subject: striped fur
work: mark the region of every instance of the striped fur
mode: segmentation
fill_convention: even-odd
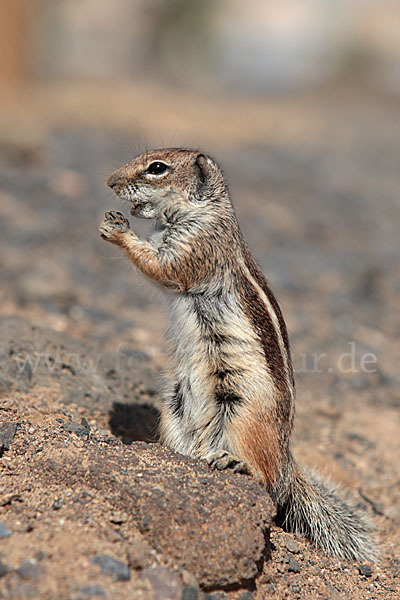
[[[165,300],[170,322],[168,335],[172,350],[170,375],[166,386],[161,425],[161,436],[165,444],[179,452],[207,460],[217,468],[233,467],[237,470],[246,470],[264,484],[277,504],[279,520],[287,529],[305,534],[325,550],[338,556],[359,559],[374,559],[375,553],[368,526],[355,509],[346,503],[332,490],[315,478],[304,475],[291,456],[290,439],[294,414],[295,387],[288,335],[279,305],[243,239],[221,170],[211,158],[194,151],[181,149],[147,151],[111,176],[109,182],[119,196],[132,204],[132,215],[156,219],[155,233],[150,241],[140,240],[129,228],[129,222],[119,213],[108,213],[100,229],[103,237],[123,248],[135,266],[146,276],[166,290]]]

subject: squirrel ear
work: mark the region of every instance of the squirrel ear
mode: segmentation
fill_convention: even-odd
[[[207,158],[204,154],[198,154],[195,161],[195,166],[198,172],[199,178],[202,185],[206,182],[209,172],[209,164]]]

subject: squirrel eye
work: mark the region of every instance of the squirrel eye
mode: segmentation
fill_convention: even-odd
[[[162,162],[157,161],[150,164],[146,172],[153,175],[159,175],[165,173],[167,169],[168,168],[166,164]]]

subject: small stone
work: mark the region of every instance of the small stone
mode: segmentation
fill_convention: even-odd
[[[85,418],[81,418],[81,424],[75,422],[71,420],[62,426],[65,432],[74,433],[80,437],[88,437],[91,429],[88,423]]]
[[[9,569],[7,565],[0,560],[0,578],[4,576],[8,573]]]
[[[155,600],[181,600],[182,596],[182,587],[176,575],[170,571],[162,567],[154,567],[143,570],[141,574],[142,578],[148,578],[155,594]]]
[[[92,558],[91,562],[99,566],[103,574],[112,576],[114,580],[119,581],[126,581],[130,579],[130,573],[129,568],[127,565],[111,556],[107,555],[99,555]]]
[[[35,559],[28,559],[23,561],[20,566],[16,571],[18,575],[21,579],[26,580],[32,579],[37,580],[40,575],[41,568]]]
[[[183,589],[182,596],[182,600],[200,600],[201,596],[200,597],[200,592],[198,588],[191,586],[185,586]]]
[[[53,503],[52,506],[53,510],[59,510],[61,507],[63,503],[62,498],[56,498]]]
[[[78,594],[82,595],[85,597],[105,597],[106,593],[102,586],[98,585],[89,585],[83,587],[78,590]]]
[[[0,522],[0,539],[4,538],[9,537],[13,534],[12,533],[4,524],[5,523]]]
[[[289,559],[288,572],[299,573],[300,573],[301,569],[301,567],[299,563],[293,558],[291,558]]]
[[[368,578],[372,576],[372,569],[369,565],[365,564],[363,564],[358,567],[359,574]]]
[[[297,554],[301,552],[301,550],[297,543],[291,538],[288,538],[285,542],[286,549],[290,552],[294,554]]]
[[[15,435],[17,429],[18,423],[14,422],[4,422],[0,424],[0,456],[3,454],[4,450],[8,450],[12,442]]]

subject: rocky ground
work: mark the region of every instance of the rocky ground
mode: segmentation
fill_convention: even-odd
[[[121,143],[120,123],[109,123],[107,128],[68,113],[68,121],[47,114],[26,115],[13,132],[3,114],[0,152],[0,598],[105,598],[259,600],[266,598],[397,599],[400,574],[399,545],[399,419],[400,249],[398,241],[400,123],[398,105],[386,99],[332,91],[266,103],[233,102],[222,119],[222,103],[202,101],[201,112],[208,123],[198,124],[199,104],[190,98],[179,116],[194,145],[209,147],[222,162],[231,187],[245,236],[279,297],[287,320],[295,359],[298,394],[294,453],[307,465],[314,466],[347,489],[375,523],[381,556],[379,564],[359,564],[326,557],[304,540],[284,532],[273,524],[274,510],[263,489],[243,475],[211,472],[207,465],[164,450],[156,443],[161,371],[166,362],[161,339],[165,321],[159,300],[114,248],[101,241],[96,230],[105,209],[122,209],[103,183],[108,173],[138,151]],[[145,236],[147,223],[133,222],[136,231]],[[143,97],[137,97],[136,111],[145,110]],[[183,137],[168,144],[189,143]],[[93,111],[105,115],[105,107]]]

